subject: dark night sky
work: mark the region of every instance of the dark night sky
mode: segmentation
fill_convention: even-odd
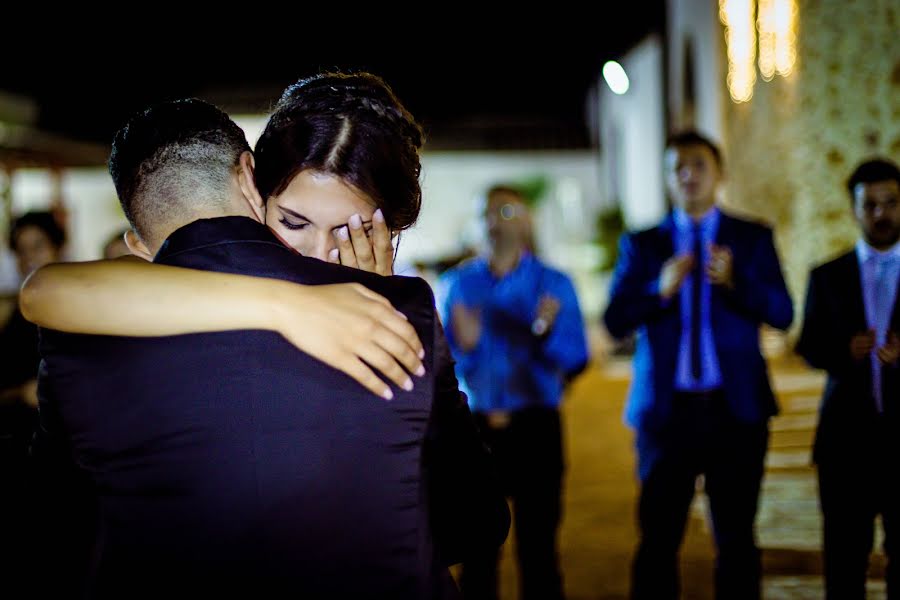
[[[130,113],[161,99],[196,96],[213,101],[234,112],[264,111],[286,85],[321,68],[367,69],[384,77],[433,137],[464,129],[474,123],[489,123],[498,131],[558,128],[584,131],[585,96],[605,61],[619,56],[650,32],[663,30],[663,0],[629,2],[627,7],[610,8],[612,1],[550,16],[541,10],[505,21],[471,14],[435,15],[428,21],[422,16],[415,25],[397,24],[365,27],[343,24],[332,15],[306,16],[308,27],[299,27],[300,16],[268,14],[265,22],[234,15],[241,28],[199,27],[171,18],[152,28],[159,16],[147,17],[148,29],[142,32],[96,25],[88,29],[75,25],[44,28],[40,51],[34,50],[34,31],[0,40],[4,61],[0,89],[34,99],[40,107],[39,128],[78,139],[105,144]],[[284,21],[281,27],[273,27],[271,21]],[[140,15],[129,22],[142,22]],[[441,24],[436,29],[425,22]]]

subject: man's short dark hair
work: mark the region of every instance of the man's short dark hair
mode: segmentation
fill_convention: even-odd
[[[868,159],[857,166],[847,181],[847,187],[852,203],[854,200],[854,190],[859,183],[867,184],[885,181],[896,181],[900,185],[900,169],[896,163],[885,158],[877,157]]]
[[[188,216],[202,206],[223,207],[228,200],[231,173],[243,152],[251,150],[242,131],[222,110],[196,98],[159,103],[135,115],[115,135],[108,165],[122,207],[133,228],[143,236],[157,225]]]
[[[509,184],[495,184],[489,188],[486,194],[486,198],[489,199],[495,195],[500,194],[506,194],[514,196],[520,199],[524,203],[526,200],[524,193],[521,189]]]
[[[724,166],[722,154],[718,146],[706,137],[694,130],[687,130],[670,135],[666,142],[665,149],[676,148],[681,148],[689,146],[702,146],[708,148],[713,155],[720,169]]]

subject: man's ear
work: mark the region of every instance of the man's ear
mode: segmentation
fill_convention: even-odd
[[[246,151],[241,154],[239,161],[238,176],[238,182],[243,196],[249,207],[259,222],[265,223],[266,214],[265,209],[265,199],[262,198],[255,183],[255,160],[253,155],[250,151]]]
[[[153,261],[153,255],[145,244],[133,230],[129,229],[125,234],[124,238],[127,246],[132,253],[133,254],[149,262]]]

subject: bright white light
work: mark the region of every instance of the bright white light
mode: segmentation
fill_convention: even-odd
[[[602,71],[603,77],[613,93],[620,95],[625,94],[629,88],[629,79],[623,67],[617,61],[609,61],[604,64]]]

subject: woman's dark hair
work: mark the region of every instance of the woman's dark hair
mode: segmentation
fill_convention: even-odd
[[[28,227],[33,227],[42,231],[57,250],[60,250],[65,243],[66,239],[66,235],[64,230],[51,212],[43,211],[35,211],[24,214],[13,221],[10,228],[9,237],[10,248],[15,252],[18,252],[18,239],[21,232]]]
[[[415,223],[421,209],[420,161],[418,152],[424,141],[423,130],[385,82],[378,76],[364,72],[348,74],[329,72],[300,80],[285,90],[256,145],[256,184],[264,199],[283,192],[299,172],[311,170],[334,175],[369,196],[383,212],[387,225],[394,231],[405,230]]]

